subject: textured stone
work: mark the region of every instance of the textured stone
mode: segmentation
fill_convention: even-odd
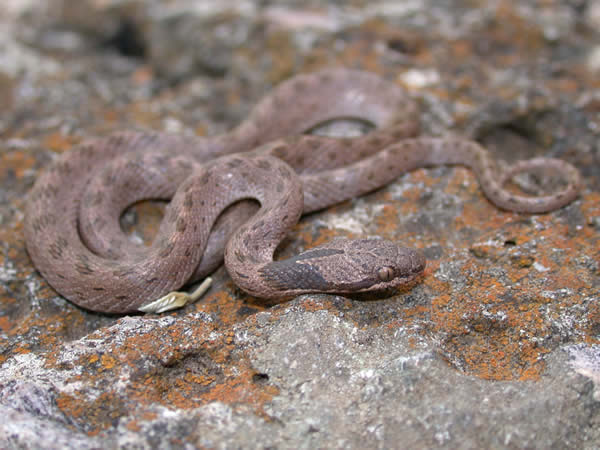
[[[505,448],[598,448],[600,444],[599,360],[600,316],[600,118],[599,83],[593,58],[599,36],[593,26],[596,2],[460,2],[330,2],[306,7],[291,1],[263,7],[261,2],[88,0],[72,3],[50,0],[43,3],[6,1],[0,7],[0,195],[0,414],[0,446],[11,448],[339,448]],[[252,298],[237,289],[222,268],[215,273],[213,289],[198,303],[162,316],[113,317],[89,313],[58,297],[34,269],[25,250],[22,232],[24,198],[39,173],[51,160],[84,139],[122,128],[152,129],[203,135],[223,132],[242,119],[254,103],[275,84],[291,75],[333,65],[364,68],[407,87],[422,103],[422,121],[425,134],[457,133],[472,136],[506,162],[543,155],[566,158],[581,170],[586,186],[579,200],[557,212],[534,216],[499,211],[484,198],[472,173],[463,167],[416,170],[386,188],[303,219],[279,252],[283,258],[337,236],[381,236],[423,249],[429,260],[424,279],[390,297],[304,296],[278,305]],[[150,241],[162,215],[162,203],[149,202],[130,209],[121,222],[137,242]],[[552,176],[518,176],[515,185],[531,193],[554,187]],[[359,127],[343,127],[336,132],[351,136]]]

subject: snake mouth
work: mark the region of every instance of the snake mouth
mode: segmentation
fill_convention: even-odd
[[[350,289],[345,292],[337,292],[341,294],[353,296],[356,294],[360,300],[362,295],[381,294],[381,298],[386,298],[400,293],[405,291],[409,291],[424,277],[424,272],[423,270],[404,276],[395,278],[395,279],[388,282],[384,282],[371,285],[362,289]]]
[[[345,293],[350,293],[354,292],[358,293],[383,292],[392,290],[404,287],[410,285],[421,277],[424,272],[420,271],[412,274],[396,278],[390,281],[373,284],[367,287],[360,289],[349,290]]]

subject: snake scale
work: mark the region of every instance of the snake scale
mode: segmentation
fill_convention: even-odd
[[[38,270],[56,291],[78,305],[91,310],[113,313],[170,309],[171,292],[212,272],[224,258],[227,270],[237,285],[252,295],[267,298],[285,297],[308,292],[349,293],[394,288],[412,280],[423,272],[426,261],[420,252],[383,239],[338,239],[283,261],[273,261],[274,250],[301,215],[363,194],[390,183],[400,175],[417,167],[458,163],[472,168],[487,198],[500,208],[519,212],[538,213],[557,209],[575,199],[581,186],[578,171],[566,162],[550,158],[534,158],[501,170],[483,147],[468,139],[415,137],[418,132],[418,108],[402,88],[371,73],[342,69],[331,69],[294,77],[282,83],[254,107],[247,119],[227,134],[204,138],[161,133],[123,132],[85,142],[58,157],[37,180],[26,203],[25,235],[28,252]],[[171,200],[151,246],[133,244],[119,227],[119,216],[132,203],[149,198]],[[535,197],[514,195],[502,186],[517,172],[537,168],[554,169],[566,180],[566,186],[556,193]],[[303,134],[317,124],[340,117],[360,118],[375,125],[375,130],[357,138],[336,138]]]

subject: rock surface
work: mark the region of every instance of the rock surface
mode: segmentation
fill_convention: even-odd
[[[433,448],[599,448],[600,444],[600,64],[599,1],[351,2],[313,3],[233,1],[83,1],[79,2],[7,0],[0,5],[0,212],[0,413],[0,441],[2,448]],[[583,173],[586,187],[577,202],[551,214],[531,216],[499,211],[484,198],[473,175],[464,167],[416,170],[385,189],[303,219],[280,253],[284,257],[337,236],[381,236],[423,249],[430,262],[421,282],[391,297],[347,298],[314,294],[273,305],[238,291],[222,268],[217,271],[213,288],[200,302],[169,314],[121,317],[92,314],[59,297],[36,272],[25,251],[22,232],[24,198],[38,175],[51,160],[85,138],[124,128],[164,130],[199,135],[221,133],[236,124],[271,87],[291,75],[328,66],[358,67],[378,73],[406,87],[421,103],[424,134],[465,133],[488,147],[500,159],[509,161],[541,155],[565,158]],[[126,212],[122,224],[139,241],[150,240],[161,216],[162,204],[147,202]],[[552,185],[545,177],[517,179],[523,189],[535,190]]]

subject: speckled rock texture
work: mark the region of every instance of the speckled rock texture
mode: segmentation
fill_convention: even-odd
[[[384,1],[312,2],[83,0],[78,2],[5,0],[0,5],[0,269],[0,447],[5,448],[566,448],[600,449],[600,0],[524,0],[388,2]],[[254,104],[277,83],[293,75],[331,66],[363,68],[406,87],[422,106],[423,132],[428,135],[457,134],[473,137],[506,162],[541,155],[565,158],[581,170],[586,185],[578,201],[549,215],[525,215],[499,211],[484,198],[472,173],[461,167],[417,170],[374,193],[302,219],[279,253],[283,258],[337,236],[381,236],[423,249],[429,260],[425,276],[413,286],[390,297],[347,298],[321,295],[304,296],[277,304],[249,297],[235,287],[222,267],[215,274],[213,287],[199,302],[168,314],[118,317],[89,313],[60,298],[36,272],[27,255],[22,233],[24,199],[39,173],[54,158],[86,138],[128,128],[206,135],[220,133],[242,120]],[[121,222],[134,240],[148,242],[156,230],[164,204],[147,201],[128,210]],[[520,188],[533,193],[553,186],[551,177],[540,174],[515,179]]]

